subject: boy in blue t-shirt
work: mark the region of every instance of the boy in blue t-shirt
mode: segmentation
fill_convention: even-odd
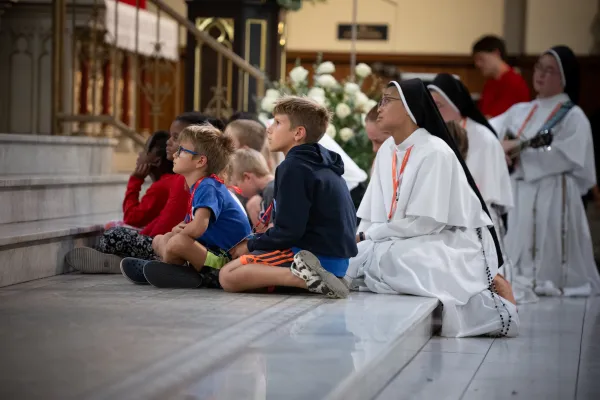
[[[226,291],[236,292],[281,286],[302,288],[334,298],[345,298],[348,294],[348,289],[343,280],[351,258],[357,254],[356,235],[356,211],[346,184],[343,178],[344,166],[340,156],[318,144],[329,123],[330,115],[326,108],[306,98],[291,96],[278,100],[274,110],[274,122],[267,130],[269,150],[273,152],[283,151],[285,159],[278,167],[275,174],[274,199],[266,214],[275,213],[274,226],[258,237],[243,241],[230,252],[234,260],[224,267],[219,274],[220,283]]]
[[[200,286],[212,276],[215,282],[220,268],[230,261],[228,251],[250,234],[251,230],[247,217],[242,207],[218,176],[227,166],[235,149],[232,138],[224,134],[216,128],[209,124],[188,126],[180,133],[180,146],[174,157],[174,172],[184,177],[191,194],[185,221],[173,228],[172,232],[156,236],[153,241],[153,248],[162,261],[152,261],[141,263],[135,259],[123,259],[121,268],[125,276],[137,283],[144,283],[137,280],[144,280],[157,287],[182,288],[194,288]],[[143,272],[143,278],[139,276],[139,272]]]

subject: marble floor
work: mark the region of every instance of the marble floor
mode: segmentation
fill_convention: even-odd
[[[520,306],[521,336],[513,339],[444,339],[430,336],[439,310],[436,300],[405,296],[354,294],[347,301],[334,301],[315,296],[250,294],[234,295],[212,290],[176,291],[134,286],[118,276],[86,276],[73,273],[0,289],[0,399],[15,399],[341,399],[600,399],[600,299],[543,299],[539,303]]]

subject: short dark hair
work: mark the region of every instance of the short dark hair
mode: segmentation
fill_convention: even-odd
[[[221,119],[211,117],[196,111],[192,111],[190,112],[186,112],[176,117],[175,120],[184,123],[188,125],[201,125],[208,122],[215,127],[220,130],[224,130],[225,125]]]
[[[277,101],[273,111],[273,115],[287,115],[290,121],[292,129],[302,125],[306,131],[306,135],[305,142],[309,144],[316,143],[322,138],[326,131],[331,118],[331,113],[326,107],[319,104],[315,101],[307,97],[295,96],[284,96]]]
[[[492,35],[486,35],[481,38],[473,44],[472,51],[473,54],[480,52],[491,52],[498,51],[502,60],[506,60],[507,56],[506,52],[506,48],[504,40],[496,36]]]
[[[376,121],[378,117],[378,110],[379,106],[377,105],[376,105],[368,112],[365,118],[365,122],[376,122]]]

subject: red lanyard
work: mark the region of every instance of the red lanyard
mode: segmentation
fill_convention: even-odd
[[[262,216],[259,217],[259,221],[254,225],[252,232],[257,232],[258,227],[265,228],[269,225],[269,224],[271,220],[271,216],[273,209],[274,199],[270,204],[265,211]]]
[[[241,195],[242,195],[242,192],[240,188],[236,186],[232,185],[228,185],[230,186],[227,186],[227,188],[233,190],[236,194]]]
[[[531,109],[529,113],[517,133],[516,137],[519,138],[528,124],[538,108],[538,104],[535,104]],[[549,121],[559,110],[562,106],[562,103],[558,103],[553,110],[547,118],[545,122]]]
[[[390,221],[395,213],[397,205],[399,198],[399,191],[402,180],[403,174],[405,169],[412,150],[414,146],[410,146],[406,151],[401,164],[400,170],[397,174],[397,166],[398,158],[396,149],[393,150],[392,168],[393,190],[394,194],[391,205],[390,211],[388,215],[388,221]]]
[[[200,183],[207,177],[203,177],[196,181],[196,182],[192,187],[192,191],[190,197],[188,201],[188,205],[187,209],[188,209],[187,217],[186,219],[188,223],[192,221],[193,217],[193,201],[196,191],[200,185]],[[224,181],[214,174],[212,174],[208,176],[208,177],[213,179],[222,184],[224,183]]]

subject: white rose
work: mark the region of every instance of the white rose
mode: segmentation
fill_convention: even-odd
[[[325,90],[319,87],[314,87],[309,90],[308,94],[307,94],[309,98],[314,99],[318,99],[316,98],[323,99],[325,98]]]
[[[370,66],[364,63],[359,63],[355,68],[355,73],[358,77],[363,78],[367,77],[367,76],[371,75],[372,71]]]
[[[365,126],[366,124],[366,118],[367,114],[366,113],[362,113],[364,114],[361,114],[361,120],[362,126]],[[260,116],[259,117],[260,119]]]
[[[322,63],[317,67],[316,72],[318,75],[327,74],[331,74],[335,72],[335,65],[331,62],[327,61]]]
[[[368,105],[369,100],[368,96],[362,92],[359,92],[355,94],[355,108],[359,110],[369,111],[366,109],[367,103]]]
[[[374,100],[370,99],[369,99],[365,107],[366,111],[370,111],[372,108],[377,106],[378,104],[378,102]]]
[[[335,87],[338,84],[336,79],[331,75],[327,74],[323,74],[325,75],[319,75],[316,79],[318,85],[324,88],[330,89]]]
[[[338,118],[343,119],[344,119],[349,116],[352,112],[351,108],[346,104],[344,103],[339,103],[336,107],[335,112]]]
[[[331,124],[329,124],[325,133],[332,138],[335,139],[337,132],[335,126]]]
[[[340,137],[343,142],[347,142],[348,141],[354,137],[354,132],[349,128],[344,128],[339,131]]]
[[[276,99],[280,97],[280,93],[278,90],[274,89],[267,89],[265,97],[270,98],[274,98]]]
[[[310,98],[318,104],[322,106],[326,106],[326,99],[325,97],[320,97],[318,96]]]
[[[292,81],[294,84],[298,84],[303,82],[307,79],[309,72],[308,70],[301,66],[297,66],[290,71],[289,76]]]
[[[347,82],[344,87],[344,89],[345,93],[349,95],[353,95],[360,91],[360,88],[358,84],[351,82]]]
[[[264,125],[267,126],[269,125],[269,119],[270,121],[268,114],[264,113],[260,113],[258,116],[259,121]]]
[[[262,99],[261,104],[261,110],[267,113],[272,113],[274,109],[275,104],[277,100],[277,98],[270,97],[266,97]]]

